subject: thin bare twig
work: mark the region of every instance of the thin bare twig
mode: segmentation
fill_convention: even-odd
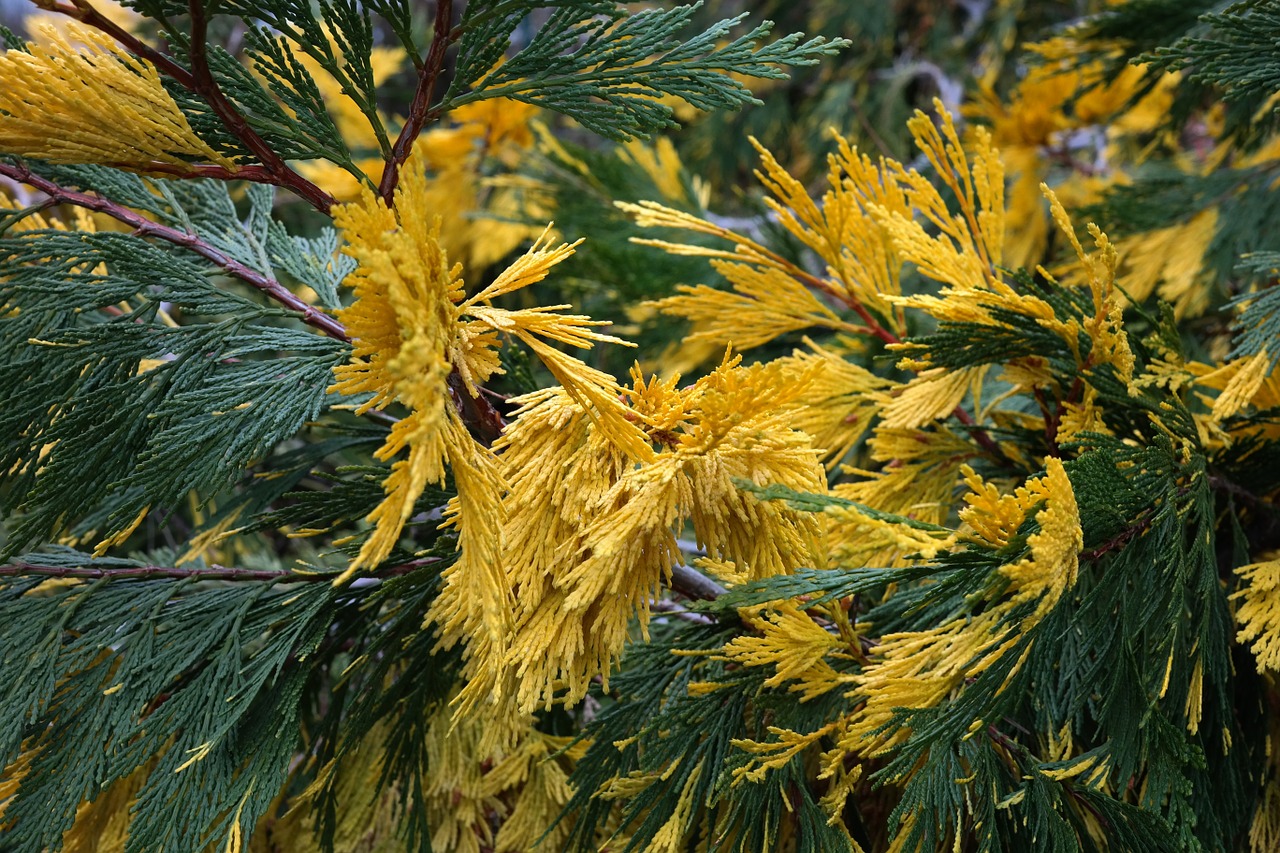
[[[666,599],[653,599],[649,605],[651,611],[696,624],[707,625],[715,624],[715,619],[700,613],[690,611],[673,601]]]
[[[683,564],[678,564],[672,568],[670,585],[671,589],[687,598],[695,600],[714,600],[725,593],[726,589],[691,567]]]

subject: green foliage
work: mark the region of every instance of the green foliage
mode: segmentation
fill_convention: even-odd
[[[1248,99],[1256,103],[1267,99],[1280,88],[1280,67],[1274,57],[1274,34],[1280,23],[1280,11],[1271,2],[1250,2],[1234,3],[1217,12],[1200,15],[1192,34],[1183,36],[1166,47],[1157,47],[1150,56],[1159,65],[1174,70],[1186,70],[1188,79],[1219,87],[1228,99]],[[1184,5],[1171,23],[1187,25],[1189,16],[1203,9]],[[1161,42],[1177,32],[1171,28],[1160,34]]]
[[[746,15],[718,22],[698,35],[682,40],[678,34],[687,27],[698,4],[667,9],[648,9],[629,15],[614,2],[567,2],[555,9],[528,45],[491,71],[513,28],[537,4],[511,0],[493,5],[475,4],[473,17],[465,18],[457,78],[445,102],[445,109],[488,98],[507,97],[563,113],[600,136],[620,141],[649,136],[674,124],[671,107],[660,100],[672,96],[703,110],[734,109],[757,101],[746,86],[728,76],[730,72],[758,78],[786,78],[781,66],[813,65],[847,44],[844,40],[809,39],[795,33],[761,45],[773,26],[767,22],[721,45]]]
[[[120,27],[85,3],[57,5],[147,62],[123,73],[149,134],[186,120],[194,137],[169,160],[155,162],[103,104],[49,100],[49,124],[113,152],[108,163],[43,149],[16,111],[0,114],[0,172],[18,188],[0,209],[0,849],[941,851],[1264,850],[1280,838],[1280,359],[1276,3],[764,3],[750,24],[735,4],[623,3],[614,0],[130,0],[142,20]],[[36,65],[0,65],[0,85],[50,96],[23,68],[38,68],[39,51],[0,31]],[[1066,210],[1025,192],[1042,181],[1060,190]],[[654,302],[684,284],[687,313]],[[767,196],[742,188],[753,167]]]
[[[76,806],[140,769],[145,778],[138,790],[128,851],[139,851],[161,845],[201,850],[236,823],[251,828],[285,779],[297,743],[301,693],[308,669],[298,665],[323,638],[334,593],[327,584],[282,585],[272,580],[193,584],[189,579],[146,578],[143,566],[128,560],[92,561],[87,555],[62,551],[22,558],[52,568],[115,570],[122,573],[90,582],[57,587],[37,577],[5,579],[2,599],[5,691],[0,747],[8,764],[23,750],[32,756],[21,794],[5,810],[6,843],[18,849],[55,848],[74,821]]]
[[[1236,337],[1232,355],[1237,358],[1244,358],[1269,350],[1273,365],[1280,353],[1275,351],[1274,343],[1280,336],[1280,290],[1273,286],[1254,293],[1245,293],[1235,298],[1232,304],[1241,306],[1243,310],[1232,322]],[[1241,266],[1265,280],[1274,277],[1277,264],[1280,260],[1280,252],[1257,252],[1244,255]]]
[[[734,738],[764,738],[767,720],[790,721],[798,715],[812,729],[830,720],[838,710],[825,701],[802,706],[777,700],[761,687],[762,673],[741,670],[709,657],[740,630],[732,618],[718,625],[682,624],[674,629],[669,639],[632,647],[614,683],[615,702],[588,726],[583,735],[593,740],[575,775],[577,791],[564,812],[575,816],[570,841],[574,849],[588,849],[610,815],[610,799],[592,795],[614,779],[645,778],[649,783],[624,799],[619,827],[628,838],[625,850],[647,849],[672,815],[682,815],[681,802],[705,803],[707,810],[685,815],[680,834],[714,841],[718,849],[740,851],[769,849],[777,843],[777,830],[795,809],[803,823],[800,850],[852,850],[848,837],[827,824],[798,766],[762,783],[737,783],[733,772],[745,762],[745,756],[731,745]],[[691,683],[710,680],[722,686],[705,696],[689,691]]]
[[[6,513],[15,513],[6,546],[8,555],[61,532],[104,537],[126,530],[149,508],[170,512],[193,489],[206,501],[237,480],[246,468],[319,414],[332,369],[346,354],[337,341],[277,325],[289,313],[215,286],[208,278],[211,267],[205,258],[126,234],[29,231],[0,239],[0,298],[23,309],[0,320],[0,335],[15,349],[2,368],[3,429],[14,438],[5,447],[2,464],[10,473],[2,498]],[[155,195],[126,180],[124,199],[141,202],[246,266],[271,270],[270,244],[297,257],[297,246],[268,225],[271,192],[257,191],[247,220],[240,221],[223,185],[184,183],[175,188],[159,181]],[[102,406],[121,408],[116,416],[104,419]],[[101,314],[102,308],[123,305],[114,316]]]

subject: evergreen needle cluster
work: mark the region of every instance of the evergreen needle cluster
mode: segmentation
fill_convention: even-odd
[[[0,659],[0,849],[23,851],[596,851],[1273,850],[1280,846],[1280,399],[1275,180],[1278,6],[1114,2],[1023,47],[985,50],[969,88],[913,112],[896,158],[838,130],[799,145],[830,152],[823,164],[748,140],[760,189],[757,216],[714,212],[733,201],[685,168],[680,122],[704,127],[800,69],[839,61],[854,32],[808,38],[689,5],[588,0],[126,0],[41,0],[27,40],[5,31],[0,66]],[[1009,22],[999,5],[971,11],[973,32]]]

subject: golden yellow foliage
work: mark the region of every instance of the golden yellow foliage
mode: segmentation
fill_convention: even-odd
[[[585,349],[597,341],[622,342],[589,328],[600,323],[581,316],[554,313],[559,306],[514,311],[492,307],[488,301],[541,280],[553,266],[572,253],[573,246],[548,247],[540,241],[483,290],[466,299],[459,265],[450,266],[440,242],[439,221],[423,201],[430,185],[417,149],[397,190],[394,208],[389,208],[366,189],[359,202],[335,207],[335,220],[348,241],[344,251],[360,263],[349,279],[357,300],[338,314],[353,338],[353,359],[335,370],[335,392],[369,395],[357,408],[358,414],[398,401],[410,409],[410,415],[398,421],[377,458],[392,459],[408,446],[411,459],[398,461],[388,482],[388,501],[374,515],[379,530],[365,545],[351,570],[380,562],[389,552],[425,485],[442,479],[445,463],[479,470],[490,466],[485,452],[467,435],[451,396],[454,392],[477,396],[477,387],[501,369],[495,354],[500,332],[515,335],[537,352],[572,393],[596,406],[591,413],[610,426],[619,420],[612,379],[543,343],[543,338]],[[496,507],[500,491],[493,476],[478,474],[472,484],[487,484],[486,506]],[[646,448],[633,438],[627,446],[642,454]],[[501,520],[494,515],[489,532],[495,536]],[[620,443],[627,443],[626,428],[617,428]],[[456,373],[459,387],[449,387]]]
[[[1235,572],[1248,584],[1232,595],[1233,600],[1240,602],[1236,612],[1236,620],[1241,626],[1237,636],[1237,642],[1251,643],[1251,649],[1257,661],[1258,671],[1280,672],[1280,558],[1275,558],[1239,567]]]
[[[812,371],[787,362],[743,367],[735,356],[687,389],[676,388],[677,379],[644,381],[637,371],[628,396],[631,428],[655,447],[647,460],[630,457],[604,426],[564,389],[550,389],[524,397],[522,409],[497,445],[509,490],[505,503],[506,583],[516,603],[512,645],[506,657],[477,658],[468,692],[506,694],[503,683],[511,682],[519,711],[528,712],[556,701],[578,701],[593,677],[607,678],[622,649],[633,616],[646,631],[650,601],[679,558],[677,531],[682,520],[691,520],[699,543],[713,559],[732,565],[735,575],[750,579],[781,573],[821,556],[820,530],[814,517],[744,494],[734,482],[779,483],[805,492],[823,489],[822,467],[808,436],[790,426]]]
[[[802,611],[792,603],[784,603],[777,607],[760,608],[755,612],[744,613],[744,625],[756,633],[739,636],[725,645],[719,656],[745,666],[773,666],[777,672],[763,682],[767,687],[779,687],[792,681],[789,690],[801,694],[800,701],[807,701],[835,689],[851,679],[836,672],[824,658],[838,651],[842,644],[841,638],[822,627],[813,614]]]
[[[1262,796],[1255,809],[1248,835],[1251,853],[1265,853],[1280,847],[1280,726],[1273,717],[1269,722],[1265,745],[1266,763],[1262,775],[1264,782]],[[1268,674],[1263,677],[1269,689],[1274,690],[1276,686],[1273,675]]]
[[[235,164],[198,138],[177,104],[165,89],[154,65],[128,53],[102,32],[68,23],[65,36],[49,28],[43,32],[45,44],[29,43],[27,52],[12,49],[0,56],[0,108],[6,115],[0,126],[0,151],[65,163],[107,164],[143,172],[154,162],[186,170],[192,161],[208,161],[233,170]],[[85,46],[77,49],[71,38]]]
[[[512,801],[508,812],[494,839],[494,853],[523,853],[545,843],[551,849],[563,849],[571,825],[567,820],[555,823],[573,794],[567,777],[588,746],[585,742],[573,743],[571,738],[547,735],[530,727],[525,735],[511,751],[495,762],[483,779],[483,791],[490,796],[501,796]]]
[[[865,700],[841,740],[842,749],[868,756],[881,754],[906,738],[910,731],[889,727],[899,708],[927,708],[938,704],[988,668],[1040,622],[1075,582],[1082,541],[1079,513],[1073,491],[1060,459],[1046,458],[1046,475],[1030,480],[1011,496],[1001,497],[969,471],[966,476],[974,490],[966,518],[982,527],[981,537],[992,537],[992,544],[1039,506],[1034,517],[1040,529],[1027,538],[1029,555],[998,570],[1008,585],[983,610],[925,630],[886,634],[874,650],[872,662],[855,679],[858,695]],[[997,513],[994,523],[978,520],[985,507]],[[1015,622],[1012,615],[1032,603],[1035,608]]]
[[[942,428],[930,431],[878,428],[869,442],[872,460],[885,463],[878,471],[851,469],[847,472],[862,478],[836,484],[829,493],[887,513],[938,526],[945,521],[954,501],[953,492],[963,464],[974,453],[972,445],[962,437]],[[870,565],[904,566],[910,554],[935,552],[948,546],[943,536],[871,517],[855,508],[834,506],[825,510],[831,563],[846,567]]]
[[[891,382],[846,359],[835,349],[823,347],[806,340],[809,351],[797,350],[788,358],[800,365],[817,365],[821,368],[812,371],[813,377],[802,398],[804,406],[797,414],[795,426],[812,436],[815,445],[822,449],[828,470],[833,469],[867,433],[885,401]]]
[[[1184,222],[1130,236],[1118,242],[1117,249],[1124,260],[1121,266],[1126,292],[1135,300],[1140,301],[1154,294],[1172,303],[1176,317],[1193,316],[1203,313],[1208,304],[1207,272],[1203,259],[1218,229],[1218,210],[1211,207],[1197,213]]]

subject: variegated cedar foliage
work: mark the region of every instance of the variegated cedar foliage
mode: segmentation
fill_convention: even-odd
[[[683,166],[674,116],[706,132],[710,114],[752,105],[751,85],[826,62],[871,31],[807,39],[684,5],[530,0],[130,0],[49,0],[0,59],[0,512],[0,848],[27,851],[484,851],[1273,850],[1280,842],[1280,550],[1274,256],[1267,253],[1273,109],[1280,78],[1268,51],[1280,29],[1273,3],[1176,11],[1169,2],[1114,3],[1031,44],[1032,3],[972,4],[957,43],[1004,34],[977,53],[968,85],[952,89],[904,122],[911,151],[877,152],[846,123],[810,143],[827,161],[748,140],[762,194],[757,214]],[[813,20],[859,23],[877,13],[822,14]]]

